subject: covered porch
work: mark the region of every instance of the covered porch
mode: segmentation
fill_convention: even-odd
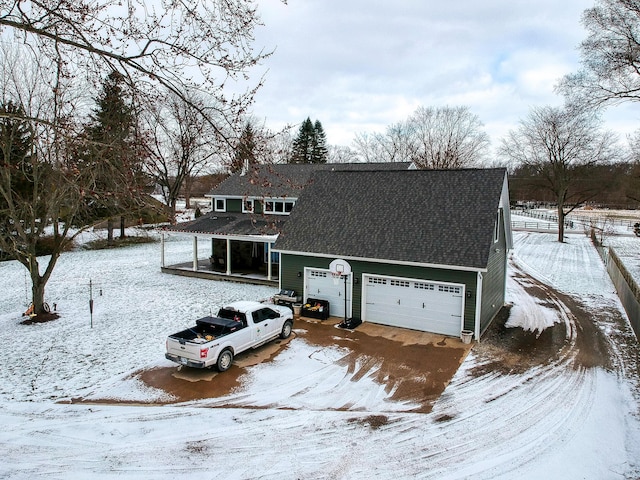
[[[191,258],[186,258],[181,261],[168,264],[166,260],[166,233],[161,233],[161,272],[170,274],[215,280],[222,280],[253,284],[279,286],[279,254],[272,251],[272,247],[278,235],[251,235],[241,236],[180,232],[172,231],[172,235],[178,234],[192,239]],[[202,243],[204,243],[206,254],[203,254]]]

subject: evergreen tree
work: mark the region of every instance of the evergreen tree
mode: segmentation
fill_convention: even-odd
[[[236,173],[242,171],[245,166],[249,167],[257,163],[256,152],[257,147],[254,129],[250,122],[247,122],[239,139],[236,145],[231,165],[231,173]]]
[[[86,128],[87,147],[82,156],[84,165],[90,164],[97,191],[109,192],[108,196],[103,197],[101,202],[92,204],[93,212],[88,211],[89,221],[96,216],[108,216],[108,242],[113,241],[113,215],[119,215],[130,207],[130,194],[139,190],[142,180],[141,158],[136,147],[136,115],[131,101],[127,96],[122,75],[114,71],[108,75],[103,84],[102,90],[96,100],[96,106],[90,117],[90,121]],[[124,222],[121,216],[121,236],[124,236]]]
[[[316,120],[314,124],[314,134],[312,148],[311,163],[327,163],[328,154],[328,150],[326,142],[326,135],[322,126],[319,120]]]
[[[29,123],[20,119],[25,117],[24,109],[10,101],[5,104],[0,105],[0,149],[3,164],[9,166],[2,173],[7,176],[1,180],[8,185],[7,192],[24,202],[30,203],[33,199],[34,180],[33,175],[33,163],[34,133]],[[0,213],[7,203],[6,199],[0,198]]]
[[[328,150],[326,144],[326,136],[320,122],[317,119],[314,125],[309,117],[301,124],[297,137],[293,140],[292,155],[290,163],[326,163],[328,155]]]

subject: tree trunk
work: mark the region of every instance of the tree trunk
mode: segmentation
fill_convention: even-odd
[[[34,255],[29,258],[27,263],[30,275],[32,286],[32,303],[33,309],[32,313],[37,315],[40,314],[45,313],[44,306],[44,298],[46,282],[46,279],[40,275],[37,257]]]
[[[120,238],[125,238],[125,218],[126,217],[122,216],[120,218]]]
[[[113,229],[114,231],[114,223],[113,218],[109,218],[107,221],[107,244],[110,246],[114,244]]]
[[[191,175],[187,175],[185,178],[184,186],[185,202],[185,208],[190,210],[191,206],[191,192],[194,181],[194,179]]]
[[[565,224],[564,226],[565,217],[563,205],[559,203],[558,206],[557,221],[558,219],[558,242],[564,243],[564,232]]]

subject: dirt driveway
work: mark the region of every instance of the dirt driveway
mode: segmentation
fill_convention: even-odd
[[[366,323],[351,331],[335,327],[342,320],[333,318],[325,321],[302,318],[296,319],[293,335],[285,341],[279,340],[237,356],[232,367],[225,373],[172,366],[135,372],[130,377],[167,394],[164,404],[219,399],[206,405],[220,407],[279,408],[317,408],[334,410],[367,409],[356,405],[358,390],[354,384],[365,379],[383,387],[386,400],[412,404],[408,411],[428,413],[451,380],[472,347],[476,360],[468,373],[475,377],[497,373],[505,375],[522,373],[533,367],[542,366],[539,375],[550,374],[565,368],[579,369],[599,367],[609,370],[622,368],[636,376],[640,376],[636,342],[627,341],[632,337],[621,313],[612,307],[586,308],[572,297],[538,281],[521,270],[518,265],[512,264],[511,280],[521,285],[528,294],[539,299],[544,306],[555,310],[562,321],[541,332],[531,332],[505,326],[510,314],[510,307],[503,308],[479,342],[468,346],[455,338]],[[294,394],[329,398],[328,403],[321,405],[312,402],[298,406],[291,400],[292,391],[281,388],[296,381]],[[330,367],[338,379],[319,376],[305,368],[313,356],[322,356],[322,368]],[[252,391],[251,379],[269,374],[272,383]],[[252,395],[262,400],[247,403],[243,400]],[[279,363],[269,370],[257,370],[268,367],[269,363]],[[91,398],[90,402],[103,403],[100,399]],[[629,347],[612,349],[613,344]],[[299,348],[303,342],[308,348]],[[342,392],[334,391],[338,385]]]
[[[317,347],[339,349],[341,354],[332,361],[342,369],[350,382],[357,382],[366,377],[371,377],[386,390],[390,400],[411,402],[421,405],[412,411],[430,412],[434,401],[440,396],[471,348],[456,338],[366,323],[353,330],[346,330],[335,327],[342,319],[332,318],[322,321],[297,317],[293,335],[285,341],[279,340],[237,356],[232,367],[222,374],[209,370],[200,370],[174,366],[137,372],[133,376],[148,386],[164,391],[173,397],[172,403],[224,397],[232,393],[242,395],[243,381],[253,366],[272,361],[295,342],[304,341]],[[232,402],[222,405],[226,407],[242,406]],[[342,405],[335,405],[336,410],[347,409]]]

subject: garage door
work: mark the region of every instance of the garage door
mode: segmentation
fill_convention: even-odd
[[[461,331],[464,305],[464,285],[383,276],[363,275],[363,320],[371,322],[436,333],[454,336],[459,336]]]
[[[335,281],[329,270],[313,269],[306,268],[305,271],[305,300],[310,297],[329,301],[330,305],[330,316],[344,317],[345,309],[345,282],[343,277]],[[352,275],[347,275],[347,316],[351,317],[352,281]]]

